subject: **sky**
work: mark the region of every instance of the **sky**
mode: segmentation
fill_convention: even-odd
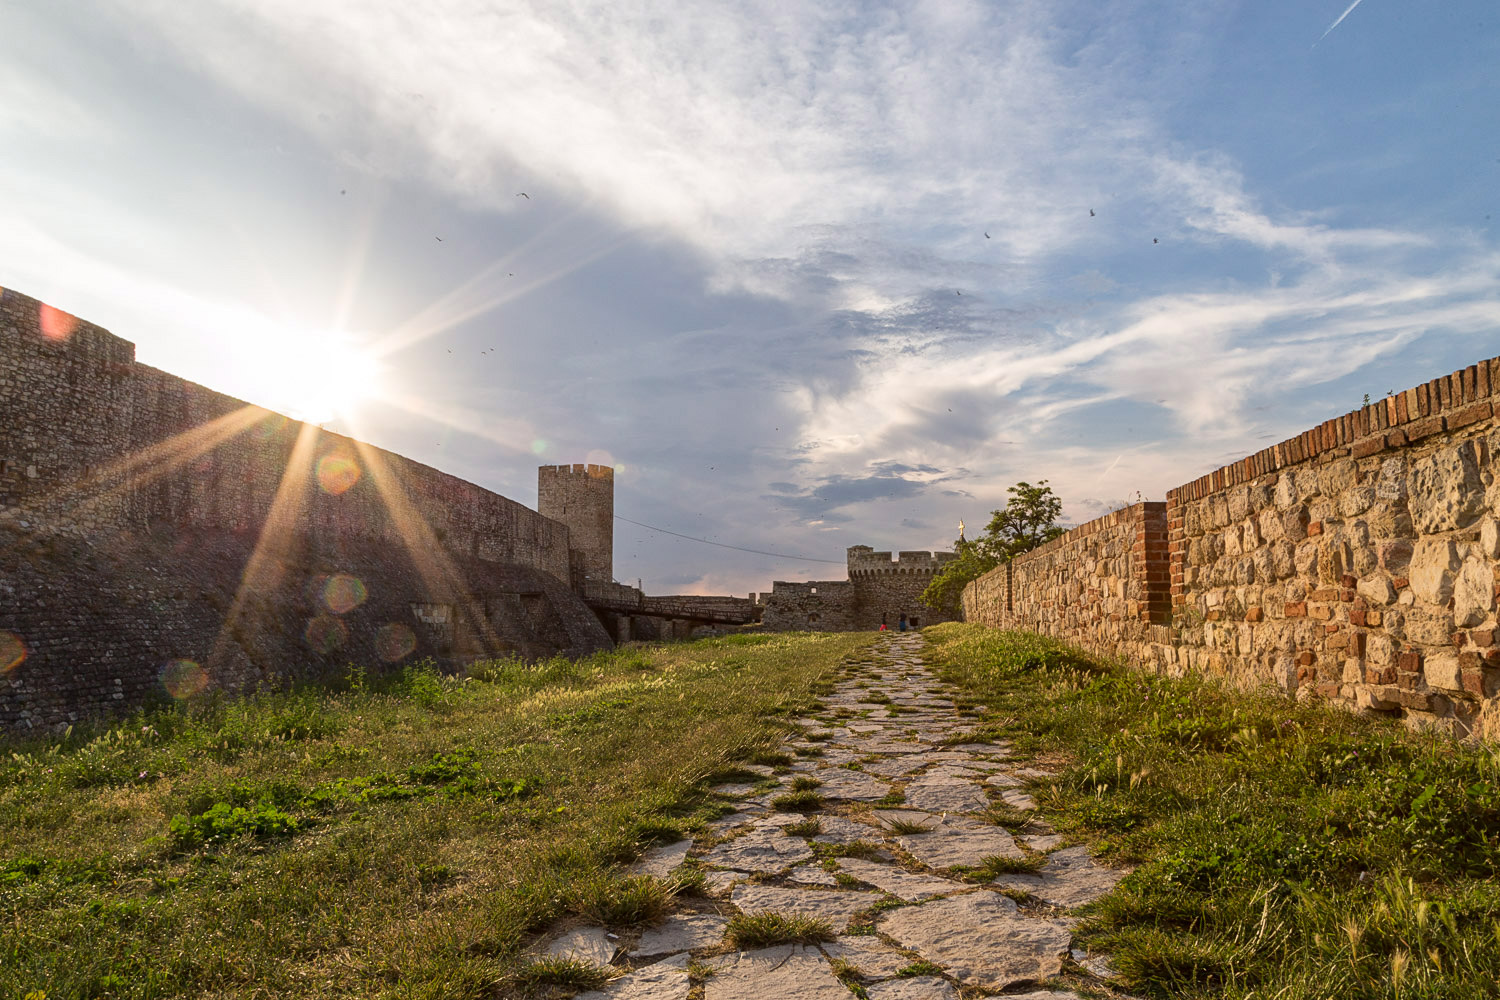
[[[817,2],[577,0],[17,0],[0,8],[0,282],[134,340],[138,359],[237,397],[316,420],[535,506],[537,464],[595,461],[616,466],[616,577],[656,593],[751,593],[780,580],[843,579],[844,548],[948,549],[963,518],[972,537],[1017,481],[1048,480],[1073,524],[1171,488],[1378,397],[1500,353],[1500,14],[1492,0],[1252,0]],[[765,553],[713,547],[628,522]]]

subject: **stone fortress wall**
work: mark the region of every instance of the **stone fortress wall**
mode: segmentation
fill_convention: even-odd
[[[569,587],[573,565],[599,570],[611,528],[612,492],[601,516],[597,466],[578,474],[541,471],[539,487],[566,498],[585,548],[570,547],[570,525],[414,461],[238,401],[135,361],[132,343],[7,289],[0,296],[0,727],[61,723],[142,703],[168,690],[216,686],[231,690],[361,663],[404,663],[426,654],[450,661],[508,652],[535,655],[606,648],[611,642],[599,620]]]
[[[847,548],[847,581],[773,582],[773,592],[763,596],[762,626],[769,631],[846,631],[878,629],[882,623],[894,629],[903,613],[915,628],[949,619],[922,604],[919,598],[941,566],[954,557],[953,552],[901,551],[893,561],[891,551],[878,552],[869,546],[859,545]]]
[[[1500,649],[1496,643],[1496,597],[1500,590],[1500,485],[1494,462],[1500,446],[1500,359],[1491,359],[1367,405],[1168,492],[1165,504],[1138,504],[1084,525],[970,584],[964,595],[964,618],[996,626],[1030,628],[1168,674],[1204,673],[1242,685],[1271,683],[1300,697],[1326,698],[1358,710],[1403,717],[1411,725],[1500,739]]]

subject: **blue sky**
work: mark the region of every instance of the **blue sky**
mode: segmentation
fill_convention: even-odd
[[[947,545],[960,518],[979,526],[1016,480],[1050,479],[1073,521],[1167,489],[1373,398],[1500,352],[1500,12],[1490,0],[1428,4],[1375,0],[1331,2],[712,3],[240,0],[26,0],[0,8],[0,281],[135,340],[139,359],[245,399],[300,412],[533,505],[537,463],[600,460],[618,465],[617,513],[689,535],[841,563],[846,545],[923,549]],[[712,548],[618,523],[615,573],[656,593],[762,591],[774,579],[842,578],[842,568]]]

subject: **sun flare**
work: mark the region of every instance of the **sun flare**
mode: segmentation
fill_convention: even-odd
[[[239,392],[252,401],[309,423],[322,423],[341,417],[348,418],[361,402],[380,394],[380,363],[348,334],[332,331],[281,329],[260,331],[256,337],[242,339],[235,350],[231,377]]]

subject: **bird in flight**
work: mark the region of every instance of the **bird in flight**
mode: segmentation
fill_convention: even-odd
[[[1090,209],[1089,212],[1090,217],[1095,217],[1095,211],[1092,209]]]
[[[1153,238],[1153,244],[1157,244],[1159,243],[1159,239],[1155,238]]]
[[[525,198],[530,201],[528,194],[524,192],[520,192],[515,196]]]
[[[984,235],[986,239],[991,239],[990,234],[986,231]]]
[[[440,242],[442,242],[442,238],[440,237],[436,237],[435,235],[435,239]]]

